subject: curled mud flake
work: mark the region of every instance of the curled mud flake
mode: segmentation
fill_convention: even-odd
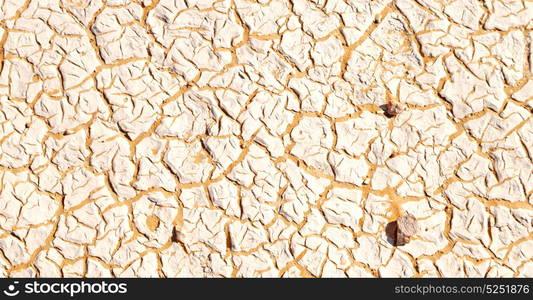
[[[400,103],[394,102],[390,102],[386,104],[384,108],[385,112],[385,114],[387,117],[391,118],[399,114],[404,108]]]
[[[411,237],[417,234],[419,226],[417,221],[413,215],[407,214],[401,216],[397,221],[396,244],[396,245],[401,246],[407,244],[410,240]]]

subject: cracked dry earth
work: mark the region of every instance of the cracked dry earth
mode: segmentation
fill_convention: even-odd
[[[2,0],[0,14],[0,276],[5,277],[98,277],[102,276],[151,277],[362,277],[437,277],[443,276],[533,277],[533,79],[532,75],[533,1],[421,0],[324,0],[260,1],[238,0]],[[386,232],[387,225],[408,212],[418,219],[420,230],[407,245],[395,246]],[[397,116],[385,116],[383,106],[395,102],[405,107]]]

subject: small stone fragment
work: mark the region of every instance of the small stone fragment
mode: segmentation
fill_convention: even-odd
[[[402,111],[403,111],[404,107],[400,104],[396,102],[390,102],[385,105],[385,115],[390,118],[394,117]]]
[[[416,235],[418,231],[418,224],[417,220],[413,216],[409,214],[405,214],[398,219],[397,222],[396,245],[401,246],[407,244],[412,236]]]

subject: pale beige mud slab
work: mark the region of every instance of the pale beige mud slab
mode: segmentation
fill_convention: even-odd
[[[99,276],[156,277],[442,277],[533,277],[533,79],[532,75],[533,1],[296,0],[2,0],[0,4],[0,277],[62,277]],[[387,233],[388,225],[407,213],[417,219],[418,231],[405,245],[396,246]]]

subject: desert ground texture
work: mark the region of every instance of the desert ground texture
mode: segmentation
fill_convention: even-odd
[[[533,1],[419,0],[31,0],[0,0],[0,277],[533,277]],[[407,215],[418,222],[418,231],[405,245],[398,245],[390,229],[398,218]],[[391,104],[399,108],[394,114],[386,113]]]

